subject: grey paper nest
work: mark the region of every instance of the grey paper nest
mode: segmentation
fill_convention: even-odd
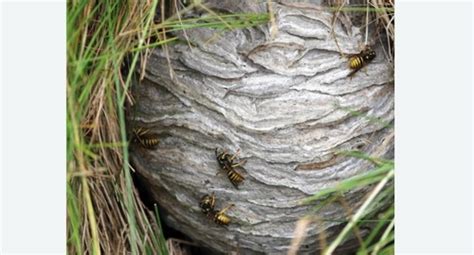
[[[334,37],[331,33],[332,13],[307,6],[291,6],[274,4],[278,32],[272,40],[268,25],[224,32],[215,37],[216,30],[208,29],[187,30],[187,35],[193,46],[191,50],[186,43],[169,46],[168,50],[156,49],[148,59],[143,80],[134,85],[135,107],[131,123],[149,128],[160,136],[160,145],[154,150],[147,150],[138,146],[132,147],[131,157],[136,169],[145,181],[146,187],[164,210],[164,221],[200,243],[221,252],[239,250],[241,254],[265,253],[272,254],[283,254],[287,252],[292,238],[296,222],[308,212],[309,206],[298,205],[299,200],[373,167],[368,162],[354,158],[335,156],[336,151],[358,149],[375,156],[393,157],[393,130],[382,123],[392,123],[394,116],[394,99],[393,74],[379,44],[373,45],[378,55],[372,63],[349,80],[347,62],[339,53],[354,54],[359,52],[364,39],[358,28],[347,29],[339,20],[335,23]],[[248,161],[240,171],[246,178],[239,190],[234,188],[225,175],[216,175],[219,171],[214,151],[218,147],[233,153],[240,148],[240,158]],[[232,203],[236,205],[226,213],[232,218],[232,223],[225,227],[217,225],[199,211],[199,200],[204,194],[216,194],[218,209]],[[337,222],[326,222],[309,226],[308,235],[300,249],[301,253],[313,253],[318,247],[318,233],[324,230],[330,239]],[[336,205],[324,208],[320,215],[326,218],[342,218],[345,211]],[[360,203],[361,195],[354,193],[347,196],[348,203],[354,207]],[[340,49],[335,45],[336,36]],[[352,111],[363,113],[355,116]]]

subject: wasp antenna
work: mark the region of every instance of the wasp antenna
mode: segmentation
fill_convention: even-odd
[[[230,160],[234,160],[240,152],[240,148],[238,149],[237,149],[235,153],[230,159]]]
[[[232,167],[234,167],[241,166],[247,162],[247,159],[246,159],[244,160],[243,160],[238,163],[232,165]]]
[[[229,209],[234,206],[235,206],[235,204],[231,204],[229,205],[223,209],[218,212],[221,214],[222,214]]]

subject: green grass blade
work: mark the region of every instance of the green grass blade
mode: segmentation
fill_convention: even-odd
[[[159,213],[158,208],[156,204],[154,204],[154,208],[156,220],[158,225],[158,232],[160,233],[159,238],[161,246],[161,251],[163,255],[168,255],[168,251],[166,245],[166,241],[163,235],[163,231],[162,227]]]
[[[387,173],[385,177],[380,181],[368,197],[357,211],[351,218],[349,222],[339,234],[336,238],[322,254],[332,254],[336,248],[343,240],[347,234],[360,219],[365,212],[366,214],[366,209],[377,195],[391,178],[393,178],[394,172],[392,169],[391,171]]]
[[[68,229],[68,233],[70,237],[71,241],[70,245],[74,247],[77,255],[83,254],[83,251],[81,239],[81,234],[80,232],[81,228],[80,224],[81,220],[81,216],[78,207],[77,203],[77,199],[75,195],[72,191],[69,183],[67,183],[67,207],[68,221],[70,225]]]

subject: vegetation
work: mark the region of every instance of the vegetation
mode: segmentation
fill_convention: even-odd
[[[331,243],[327,245],[324,233],[320,234],[320,241],[323,245],[323,254],[332,254],[338,246],[346,240],[350,231],[354,232],[354,235],[359,241],[360,246],[357,255],[376,254],[393,254],[394,244],[394,161],[371,157],[359,151],[345,151],[338,153],[346,156],[358,158],[372,162],[375,168],[365,173],[343,181],[334,187],[327,188],[301,202],[307,204],[319,200],[320,202],[315,206],[313,211],[306,218],[302,219],[300,224],[304,224],[296,234],[296,238],[304,238],[304,227],[312,222],[332,221],[346,223],[343,229]],[[335,202],[339,203],[345,208],[346,212],[347,218],[343,219],[323,219],[316,216],[318,211],[326,206]],[[344,199],[344,194],[355,190],[358,192],[364,192],[368,190],[366,197],[361,203],[354,214],[348,206]],[[360,230],[364,226],[370,226],[371,232],[362,241]],[[301,243],[301,240],[296,243]]]
[[[257,25],[268,22],[268,14],[243,14],[219,15],[209,10],[209,15],[193,19],[179,19],[179,15],[165,19],[155,14],[166,8],[157,1],[115,1],[109,0],[99,1],[77,0],[68,2],[67,15],[67,77],[67,163],[67,198],[68,254],[122,254],[130,252],[134,254],[169,254],[167,249],[156,207],[154,212],[145,207],[139,198],[130,173],[131,169],[128,157],[128,141],[125,119],[126,105],[133,105],[133,98],[129,92],[134,72],[127,72],[140,66],[144,67],[144,61],[150,49],[175,41],[176,37],[166,38],[166,32],[199,27],[206,27],[223,30]],[[188,7],[183,11],[202,6],[199,2]]]
[[[356,255],[394,254],[394,174],[394,161],[381,158],[376,158],[358,151],[341,151],[340,155],[357,158],[370,161],[375,167],[358,176],[342,181],[338,185],[325,189],[301,202],[307,204],[320,201],[308,215],[299,221],[295,230],[295,236],[290,249],[290,254],[295,254],[304,238],[306,227],[313,222],[328,221],[345,223],[345,227],[328,245],[324,232],[320,234],[320,243],[323,248],[322,254],[327,255],[333,253],[339,245],[348,240],[349,232],[353,231],[353,236],[360,242]],[[387,60],[393,65],[394,58],[393,54],[394,30],[394,2],[390,0],[382,2],[374,0],[368,0],[365,5],[347,5],[346,1],[333,0],[329,1],[330,9],[334,10],[336,15],[340,15],[344,12],[349,13],[365,13],[366,43],[367,41],[369,24],[376,23],[376,34],[385,36],[385,43],[384,52]],[[345,209],[348,216],[344,219],[322,219],[316,216],[318,211],[332,203],[340,203]],[[352,192],[368,192],[355,212],[348,206],[344,199],[344,193]],[[350,109],[337,106],[335,107],[348,112],[354,116],[365,118],[369,121],[390,129],[391,135],[393,140],[394,128],[393,123],[387,123],[381,120]],[[370,233],[363,239],[359,229],[369,225]],[[382,36],[377,36],[380,41]]]
[[[136,68],[144,68],[146,57],[153,48],[179,41],[176,37],[167,37],[168,32],[207,26],[218,30],[235,29],[267,23],[273,19],[272,14],[217,14],[198,1],[167,17],[156,15],[165,13],[166,7],[162,1],[112,1],[69,0],[67,10],[67,181],[67,198],[68,254],[125,254],[168,254],[169,250],[161,228],[158,209],[147,209],[140,200],[132,179],[128,155],[128,140],[125,119],[126,105],[134,105],[130,89],[132,79]],[[393,161],[375,159],[357,152],[345,152],[349,156],[364,158],[373,162],[377,167],[365,175],[345,181],[338,186],[313,196],[309,200],[319,199],[324,196],[335,197],[345,191],[367,185],[375,186],[362,206],[350,218],[346,227],[334,242],[326,248],[327,254],[343,241],[349,231],[365,220],[372,219],[377,202],[393,198]],[[370,235],[361,244],[360,254],[393,254],[393,202],[391,207],[382,213]],[[182,19],[180,15],[194,8],[202,8],[208,14],[198,18]],[[376,13],[393,30],[391,20],[385,17],[389,8]]]

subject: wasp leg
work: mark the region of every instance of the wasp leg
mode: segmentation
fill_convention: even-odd
[[[148,134],[150,131],[150,129],[142,129],[141,134],[142,135]]]
[[[146,134],[151,130],[141,127],[140,127],[136,129],[135,133],[137,136],[141,136]]]
[[[246,159],[244,160],[243,160],[238,163],[231,165],[232,168],[239,166],[241,166],[247,162],[247,159]]]
[[[219,155],[221,155],[221,159],[224,160],[227,155],[229,155],[227,151],[228,150],[223,150],[223,152]]]
[[[351,78],[350,79],[351,81],[353,77],[356,72],[360,70],[360,68],[356,68],[358,69],[355,69],[348,74],[347,77]]]
[[[238,190],[239,190],[238,184],[232,181],[231,180],[232,185]]]
[[[145,146],[145,142],[144,141],[140,136],[136,135],[136,138],[141,145]]]
[[[223,209],[218,212],[220,214],[226,213],[224,212],[226,211],[232,207],[236,205],[235,204],[231,204],[229,205]]]
[[[239,150],[238,148],[234,155],[230,158],[231,161],[235,159],[240,152],[240,148]]]
[[[366,75],[367,76],[369,76],[367,70],[368,70],[366,65],[362,70]]]
[[[222,154],[222,155],[226,155],[227,153],[227,149],[224,149],[220,154],[219,152],[219,148],[215,148],[215,152],[216,156]]]

